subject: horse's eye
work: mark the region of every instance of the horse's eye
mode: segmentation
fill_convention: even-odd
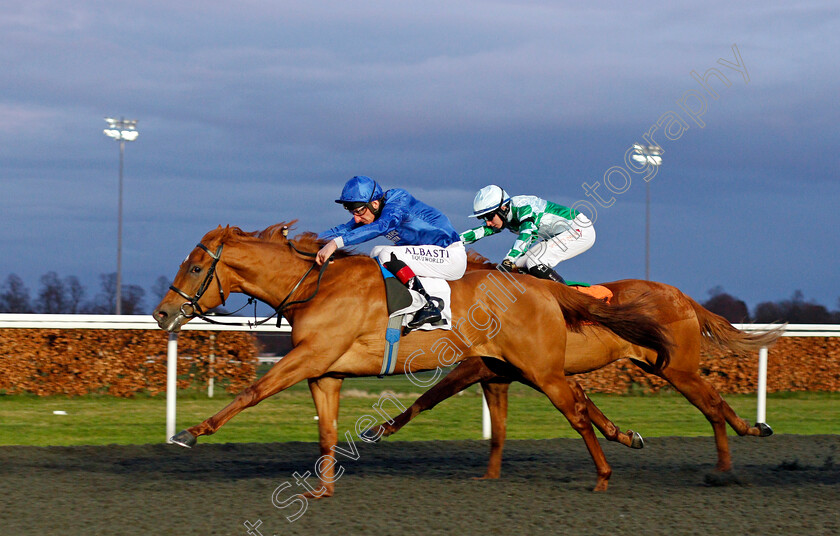
[[[193,266],[191,270],[192,273],[200,273],[201,271],[201,267],[196,265],[197,266]]]

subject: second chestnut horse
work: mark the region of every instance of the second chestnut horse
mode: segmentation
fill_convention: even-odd
[[[586,325],[579,331],[569,333],[566,344],[565,373],[571,375],[593,371],[621,359],[628,359],[641,368],[666,380],[704,414],[712,426],[717,452],[716,471],[730,472],[732,464],[726,429],[727,422],[738,435],[765,437],[772,434],[772,429],[765,423],[750,424],[739,416],[700,373],[701,348],[706,347],[719,347],[735,353],[753,352],[773,344],[782,333],[783,326],[761,333],[748,333],[737,329],[724,318],[709,311],[675,287],[657,282],[628,279],[604,284],[612,293],[612,303],[621,304],[645,294],[656,303],[655,318],[666,330],[674,344],[669,362],[663,367],[657,366],[655,353],[620,338],[596,325]],[[491,418],[491,448],[490,459],[484,478],[496,478],[500,475],[502,454],[506,431],[507,395],[509,383],[519,381],[534,386],[514,368],[501,362],[478,358],[472,358],[462,362],[404,412],[389,422],[382,423],[370,432],[378,437],[385,437],[395,433],[413,418],[469,386],[480,382],[489,406]],[[494,265],[471,250],[469,270],[493,269]],[[615,440],[619,430],[607,423],[605,437]],[[581,390],[579,396],[586,397]]]

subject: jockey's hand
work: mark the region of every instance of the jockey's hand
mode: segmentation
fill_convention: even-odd
[[[318,265],[323,265],[337,249],[337,245],[334,240],[332,240],[324,245],[318,252],[316,256],[316,261]]]
[[[515,272],[518,270],[516,266],[512,260],[508,259],[504,259],[501,264],[502,267],[505,271],[510,272]]]

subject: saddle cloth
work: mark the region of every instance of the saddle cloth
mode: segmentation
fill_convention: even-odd
[[[612,297],[613,297],[613,293],[607,287],[600,285],[593,285],[589,286],[571,286],[581,292],[603,301],[609,305]]]
[[[439,300],[438,304],[442,303],[442,320],[434,324],[425,324],[415,329],[424,330],[444,329],[448,330],[451,329],[452,319],[451,304],[450,300],[451,296],[451,289],[449,283],[445,279],[422,277],[418,277],[420,282],[430,296]],[[421,308],[425,305],[426,300],[422,295],[415,291],[409,289],[412,299],[411,304],[390,314],[391,318],[403,315],[403,326],[406,326],[408,322],[412,319],[413,313]]]

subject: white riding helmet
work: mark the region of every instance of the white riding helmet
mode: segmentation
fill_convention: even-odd
[[[473,205],[474,211],[471,217],[479,218],[485,215],[499,210],[507,203],[511,200],[507,192],[499,186],[493,185],[488,185],[479,190],[475,196]]]

